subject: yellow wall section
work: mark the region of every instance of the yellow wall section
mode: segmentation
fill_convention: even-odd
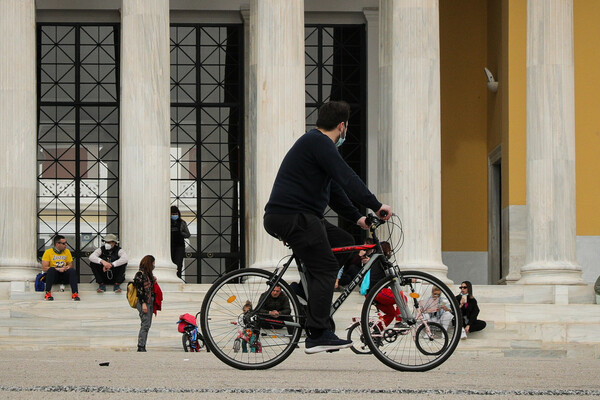
[[[507,59],[507,72],[508,82],[503,83],[508,87],[507,99],[504,105],[507,111],[502,125],[506,129],[503,133],[503,207],[510,205],[526,205],[526,84],[527,2],[523,0],[503,0],[508,8],[506,12],[508,18],[504,22],[506,26],[505,44]]]
[[[575,69],[575,101],[577,190],[576,188],[577,204],[577,235],[600,235],[600,167],[598,161],[600,153],[600,48],[597,41],[600,36],[600,25],[597,21],[600,17],[600,0],[574,0],[574,47]]]
[[[486,2],[479,0],[468,0],[457,2],[453,0],[441,0],[440,5],[441,88],[442,165],[442,251],[487,251],[487,93],[486,80],[483,69],[486,65],[487,51],[487,21]]]

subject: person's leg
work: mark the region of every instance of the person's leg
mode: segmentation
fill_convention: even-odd
[[[103,272],[103,267],[101,264],[90,262],[90,268],[92,271],[95,278],[96,282],[98,285],[102,285],[105,283],[104,280],[105,276]]]
[[[306,277],[308,287],[303,289],[308,292],[308,312],[306,326],[309,337],[318,337],[321,333],[329,328],[329,316],[335,281],[339,267],[338,263],[331,250],[331,246],[328,240],[324,222],[319,218],[313,215],[303,214],[296,214],[292,215],[265,215],[264,226],[268,233],[285,241],[291,246],[295,254],[303,261],[306,268]]]
[[[51,292],[52,287],[53,285],[56,281],[58,272],[57,272],[56,268],[48,268],[47,272],[46,273],[46,284],[45,288],[46,292]]]
[[[152,321],[153,309],[153,305],[148,303],[147,308],[149,312],[145,313],[142,310],[142,303],[138,302],[137,308],[138,310],[141,322],[140,329],[138,335],[138,351],[141,350],[145,351],[147,340],[148,333],[151,326]]]
[[[447,331],[450,324],[453,318],[453,315],[449,312],[444,311],[439,319],[440,319],[440,323],[446,331]]]
[[[119,285],[125,281],[126,264],[118,267],[113,267],[113,280],[115,285]]]
[[[395,299],[391,290],[387,288],[383,288],[375,297],[378,308],[384,313],[383,318],[385,325],[387,326],[391,323],[394,318],[398,318],[400,313],[395,304]]]
[[[65,276],[61,277],[63,278],[63,283],[69,283],[71,288],[72,293],[78,293],[78,279],[77,272],[75,268],[71,268],[66,271],[67,272],[61,273]]]
[[[469,333],[470,333],[483,330],[486,326],[487,325],[485,321],[479,320],[474,320],[470,325]]]
[[[328,240],[331,248],[353,246],[355,243],[353,236],[349,233],[342,229],[330,223],[327,220],[323,220],[324,222]],[[348,252],[346,253],[339,253],[335,255],[336,259],[338,260],[338,264],[340,268],[345,265],[348,260],[353,254],[353,252]]]
[[[172,247],[171,250],[171,255],[173,263],[176,264],[177,268],[177,277],[181,278],[182,275],[183,261],[185,254],[185,247]]]

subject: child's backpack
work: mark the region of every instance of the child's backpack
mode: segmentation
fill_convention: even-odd
[[[129,305],[133,308],[137,308],[138,298],[137,289],[134,284],[133,282],[129,282],[127,286],[127,299],[129,303]]]
[[[183,333],[185,332],[185,328],[189,325],[194,325],[192,326],[197,327],[196,321],[195,317],[188,313],[182,315],[180,315],[178,323],[178,332]]]
[[[35,280],[35,285],[34,285],[36,293],[37,292],[43,292],[45,289],[45,285],[46,273],[38,273]]]

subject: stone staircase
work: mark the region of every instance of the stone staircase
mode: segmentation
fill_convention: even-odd
[[[590,287],[567,288],[551,287],[478,286],[474,287],[481,309],[480,318],[488,323],[485,330],[470,334],[468,339],[460,342],[458,351],[480,356],[517,357],[559,357],[600,358],[600,306],[594,304],[595,297]],[[80,284],[81,302],[72,302],[69,288],[64,292],[53,291],[54,302],[43,301],[43,293],[34,291],[23,282],[11,282],[9,287],[0,287],[0,349],[38,350],[52,348],[66,348],[83,350],[106,348],[121,351],[131,351],[136,349],[139,320],[136,310],[129,307],[124,292],[117,294],[110,292],[99,294],[95,293],[96,285]],[[196,314],[201,308],[202,300],[211,285],[205,284],[163,284],[164,300],[163,309],[153,321],[148,343],[148,349],[182,351],[181,338],[176,326],[179,315],[185,313]],[[357,293],[353,293],[335,315],[337,334],[344,337],[353,316],[359,316],[364,298]]]

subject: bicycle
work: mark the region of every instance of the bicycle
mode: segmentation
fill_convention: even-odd
[[[267,369],[281,363],[297,348],[305,320],[303,309],[296,294],[282,278],[292,262],[296,262],[302,285],[307,288],[304,265],[293,253],[287,262],[273,272],[252,268],[233,271],[215,281],[204,298],[201,311],[201,328],[207,346],[221,361],[237,369]],[[375,249],[374,253],[346,288],[331,305],[330,316],[339,308],[376,262],[385,271],[385,277],[371,286],[363,305],[360,324],[363,332],[370,332],[362,337],[371,352],[382,362],[392,368],[404,371],[425,371],[439,366],[453,353],[460,339],[461,318],[456,318],[451,330],[443,334],[434,323],[427,321],[419,310],[419,299],[430,293],[434,286],[440,288],[441,295],[455,316],[460,316],[460,311],[454,295],[442,281],[432,275],[418,271],[402,271],[384,256],[376,231],[385,222],[373,215],[368,215],[367,220],[374,243],[331,249],[335,253]],[[376,335],[372,335],[369,321],[378,320],[376,295],[385,289],[392,292],[401,319],[407,327],[402,330],[385,330]],[[272,291],[275,286],[280,286],[283,294],[289,298],[291,313],[284,318],[276,319],[259,312],[265,300],[264,294]],[[246,352],[234,351],[234,343],[238,337],[240,328],[250,330],[260,342],[261,352]],[[255,306],[250,310],[242,313],[243,306],[249,302]],[[431,350],[426,339],[436,343],[435,351]],[[440,347],[436,334],[444,337]],[[425,340],[417,345],[421,338]]]
[[[441,353],[448,343],[448,333],[440,323],[429,321],[425,324],[418,322],[418,326],[412,333],[409,328],[404,327],[400,328],[387,328],[379,312],[377,312],[378,319],[371,318],[368,324],[369,328],[369,332],[377,346],[381,347],[384,341],[391,342],[395,341],[398,335],[404,335],[411,333],[417,349],[422,353],[426,355],[436,355]],[[360,317],[353,317],[351,325],[347,328],[347,339],[353,342],[350,348],[355,354],[372,354],[364,335]]]
[[[196,313],[195,322],[192,322],[192,316],[188,314],[181,315],[178,323],[179,325],[178,329],[181,334],[182,332],[182,345],[185,352],[198,352],[205,347],[205,343],[204,339],[202,335],[198,330],[198,322],[200,313]]]

